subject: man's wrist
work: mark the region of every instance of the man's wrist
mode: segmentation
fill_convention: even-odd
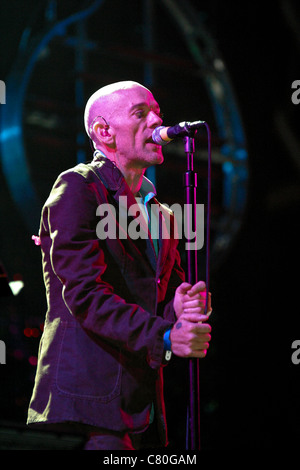
[[[166,330],[164,334],[164,349],[167,350],[171,350],[171,343],[170,336],[171,328],[170,328]]]
[[[164,341],[164,342],[165,360],[169,361],[170,360],[172,355],[171,346],[171,338],[170,340],[171,327],[165,331],[163,339]]]

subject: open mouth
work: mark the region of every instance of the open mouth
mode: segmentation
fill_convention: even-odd
[[[151,137],[149,138],[145,141],[145,143],[149,143],[157,145],[153,140]]]

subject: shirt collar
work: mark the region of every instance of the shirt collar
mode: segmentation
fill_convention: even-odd
[[[154,185],[147,177],[143,176],[142,184],[140,190],[141,197],[143,198],[144,204],[147,204],[152,198],[156,196],[156,190]]]

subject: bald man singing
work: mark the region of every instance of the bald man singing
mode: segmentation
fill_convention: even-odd
[[[153,130],[162,124],[159,106],[150,91],[139,83],[126,81],[105,86],[94,93],[87,102],[84,119],[85,128],[94,148],[93,161],[79,165],[59,175],[43,208],[39,233],[47,306],[44,330],[41,340],[35,382],[28,413],[28,425],[59,431],[80,432],[84,437],[84,450],[134,450],[167,446],[168,442],[163,390],[163,369],[172,358],[172,354],[185,358],[204,358],[209,345],[211,328],[207,322],[210,310],[205,316],[206,287],[203,281],[192,286],[185,281],[178,250],[174,214],[157,200],[154,185],[144,176],[146,168],[163,163],[162,148],[151,140]]]

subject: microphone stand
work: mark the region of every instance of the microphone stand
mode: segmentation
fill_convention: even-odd
[[[187,225],[186,234],[187,243],[191,243],[192,235],[196,233],[196,199],[197,175],[194,171],[193,158],[195,147],[194,138],[196,131],[190,131],[188,135],[183,137],[185,151],[187,158],[187,170],[184,175],[184,191],[187,217],[185,222]],[[187,418],[188,435],[186,444],[188,449],[196,450],[200,448],[200,414],[199,383],[199,359],[192,357],[189,361],[189,404]],[[187,260],[187,281],[192,285],[196,283],[198,275],[197,270],[197,248],[192,250],[188,246],[186,250]]]
[[[192,239],[192,234],[195,234],[194,247],[193,251],[188,245],[186,250],[187,258],[187,280],[192,285],[198,281],[197,253],[196,212],[196,201],[197,175],[194,171],[193,159],[195,148],[194,137],[197,131],[196,129],[190,129],[183,138],[187,160],[187,170],[184,175],[184,183],[185,203],[188,208],[192,207],[192,211],[188,210],[186,223],[187,225],[187,234],[186,238],[189,244]],[[189,361],[189,404],[187,416],[187,434],[186,445],[187,449],[196,450],[200,450],[200,394],[199,371],[199,358],[191,358]],[[200,126],[205,125],[208,136],[208,179],[207,202],[206,253],[206,289],[209,293],[209,281],[210,235],[211,184],[211,135],[209,125],[204,121],[199,121]],[[207,313],[208,306],[208,294],[206,300],[205,313]]]

